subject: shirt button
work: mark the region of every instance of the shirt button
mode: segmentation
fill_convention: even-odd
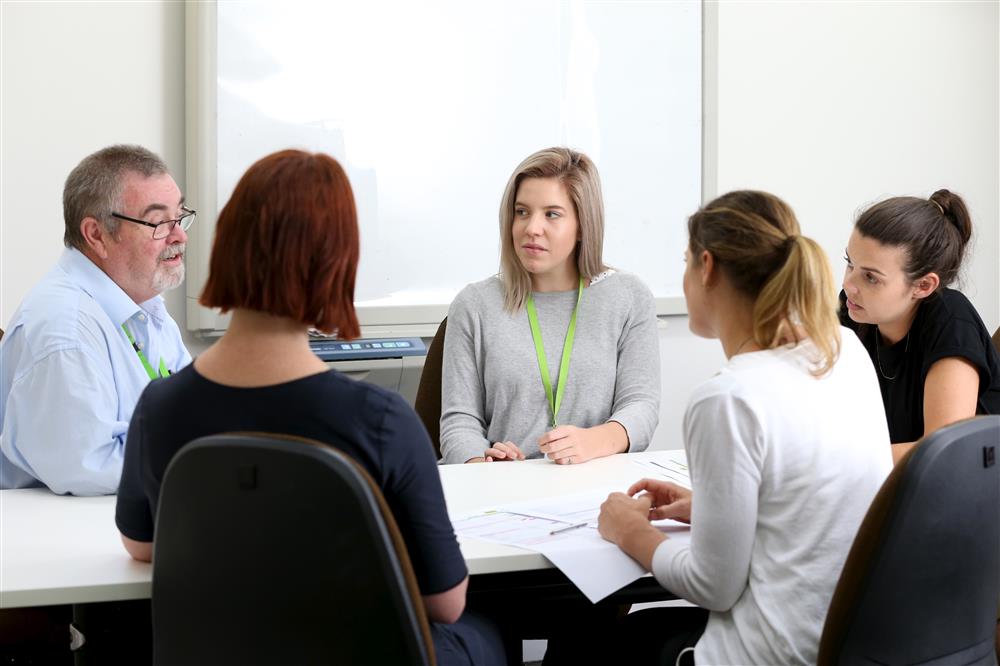
[[[143,343],[139,342],[137,342],[136,345],[140,351],[141,350],[145,347],[144,346]]]
[[[139,321],[144,322],[146,321],[146,315],[141,313],[138,316]]]

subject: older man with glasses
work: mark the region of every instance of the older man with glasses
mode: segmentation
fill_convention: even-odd
[[[129,422],[138,397],[149,382],[179,370],[192,361],[177,326],[167,312],[160,294],[182,283],[187,231],[195,218],[161,158],[139,146],[118,145],[105,148],[85,158],[69,175],[63,193],[66,247],[56,266],[31,290],[14,315],[0,344],[0,489],[46,486],[58,494],[93,495],[117,492]]]

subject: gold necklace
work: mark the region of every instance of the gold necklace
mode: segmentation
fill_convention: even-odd
[[[899,373],[899,371],[902,367],[903,363],[897,368],[896,373],[890,376],[885,373],[881,364],[879,353],[879,340],[875,339],[875,351],[877,366],[879,372],[883,378],[889,381],[895,380]],[[904,348],[904,354],[908,353],[909,339],[909,332],[906,333],[906,342]],[[876,336],[881,337],[881,334],[876,331]]]

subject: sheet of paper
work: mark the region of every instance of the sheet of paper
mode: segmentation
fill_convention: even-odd
[[[611,486],[578,493],[513,503],[508,503],[503,506],[504,510],[538,516],[542,516],[561,521],[566,524],[578,524],[584,521],[589,526],[596,529],[600,506],[612,492],[621,492],[624,488]]]
[[[573,537],[570,532],[551,534],[551,532],[566,525],[563,521],[547,518],[514,513],[500,509],[481,512],[452,522],[458,536],[479,538],[486,541],[536,550],[538,545],[546,542]]]
[[[666,450],[653,452],[641,459],[635,459],[632,463],[643,468],[646,475],[665,479],[687,488],[691,488],[690,474],[686,462],[686,457],[683,450]]]
[[[514,503],[476,513],[453,522],[458,535],[524,548],[541,553],[566,575],[594,604],[645,574],[645,570],[615,545],[603,539],[596,530],[600,505],[613,489],[603,489],[535,501]],[[670,533],[671,538],[689,538],[688,526],[672,521],[658,521],[655,525]],[[553,530],[581,524],[586,525],[552,534]]]

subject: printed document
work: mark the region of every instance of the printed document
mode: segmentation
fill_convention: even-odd
[[[559,569],[594,603],[643,576],[646,572],[640,565],[613,544],[603,539],[596,530],[600,506],[611,492],[617,492],[620,488],[607,488],[576,494],[509,504],[475,513],[454,521],[455,532],[461,537],[478,539],[528,549],[541,553]],[[653,523],[672,538],[688,541],[690,537],[689,525],[667,520]]]
[[[641,466],[647,476],[664,479],[689,489],[691,488],[690,474],[687,466],[685,452],[681,450],[665,450],[661,451],[649,452],[643,458],[633,460],[633,464]]]

